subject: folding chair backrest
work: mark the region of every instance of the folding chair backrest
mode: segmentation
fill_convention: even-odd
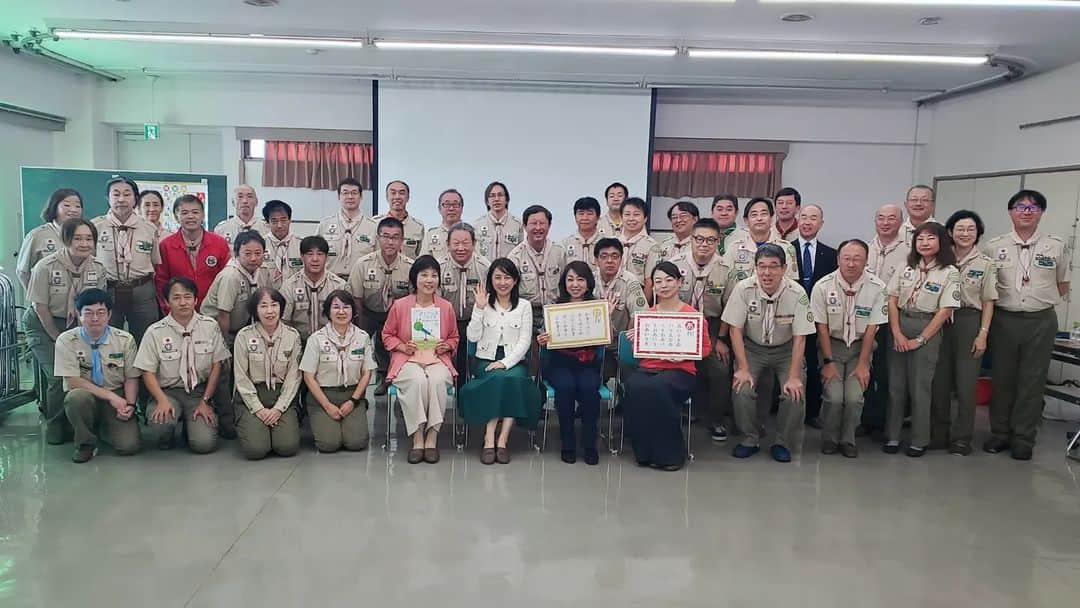
[[[618,341],[618,357],[620,365],[634,368],[638,367],[639,363],[638,359],[634,358],[633,353],[633,347],[629,340],[628,331],[619,332]]]

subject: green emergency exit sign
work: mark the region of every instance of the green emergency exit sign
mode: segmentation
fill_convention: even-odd
[[[159,137],[159,123],[144,123],[144,139],[149,141],[150,140],[157,140]]]

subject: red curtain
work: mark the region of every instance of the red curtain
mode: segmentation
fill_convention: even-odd
[[[263,186],[306,188],[324,190],[333,190],[341,180],[347,177],[354,177],[367,187],[371,186],[371,172],[374,154],[372,144],[281,141],[266,141],[263,165]]]
[[[728,193],[743,197],[770,196],[781,187],[781,170],[785,153],[705,152],[681,151],[657,151],[653,153],[650,190],[653,195],[673,198],[690,197],[710,197],[720,194]]]

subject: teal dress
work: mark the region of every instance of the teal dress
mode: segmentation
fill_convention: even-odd
[[[473,376],[459,389],[459,398],[462,415],[466,423],[474,425],[484,424],[495,418],[512,417],[519,424],[530,429],[536,428],[542,405],[542,395],[534,380],[529,376],[527,359],[507,370],[500,369],[489,371],[484,370],[492,361],[474,357],[473,366]],[[505,356],[503,347],[498,347],[495,357],[498,361]]]

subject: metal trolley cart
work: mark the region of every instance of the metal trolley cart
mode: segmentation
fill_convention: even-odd
[[[20,339],[15,287],[10,278],[4,273],[0,271],[0,421],[10,411],[32,401],[38,400],[39,387],[43,386],[35,374],[33,380],[27,383],[28,387],[24,388],[22,379],[30,369],[37,370],[36,362],[31,368],[24,369],[22,364],[27,358],[29,348],[24,338]]]

